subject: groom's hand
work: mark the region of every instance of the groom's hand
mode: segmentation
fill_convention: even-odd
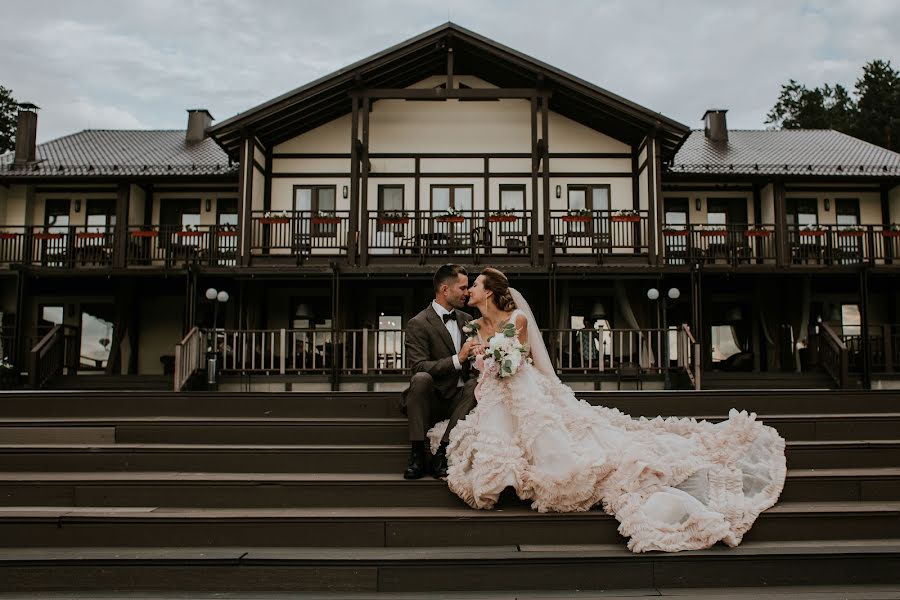
[[[473,353],[475,353],[481,349],[481,343],[473,338],[469,338],[462,346],[458,355],[458,358],[461,364],[465,361],[469,360]]]

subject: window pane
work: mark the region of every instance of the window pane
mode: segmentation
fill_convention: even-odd
[[[63,306],[43,306],[41,313],[41,319],[44,324],[61,324],[63,321]]]
[[[837,214],[837,225],[859,225],[859,218],[854,214]]]
[[[318,211],[335,211],[335,188],[318,188]]]
[[[472,209],[472,188],[454,188],[454,209],[462,211],[468,211]]]
[[[393,187],[382,187],[382,211],[402,211],[403,207],[403,188]]]
[[[609,210],[610,203],[609,200],[609,188],[592,188],[592,209],[605,211]]]
[[[109,356],[113,333],[113,322],[107,318],[105,313],[111,312],[111,307],[99,307],[93,308],[89,307],[82,311],[81,332],[80,366],[94,368],[105,368]]]
[[[682,211],[670,211],[665,213],[665,225],[687,225],[687,214]]]
[[[221,213],[218,218],[220,225],[238,225],[238,217],[237,213]]]
[[[500,194],[500,209],[503,210],[519,211],[524,210],[524,189],[501,189]]]
[[[729,325],[715,325],[711,327],[712,362],[719,362],[741,352],[736,339],[733,326]]]
[[[845,304],[841,306],[841,318],[843,335],[861,335],[861,321],[859,309],[859,306],[855,304]]]
[[[707,216],[707,223],[711,225],[726,225],[727,221],[726,212],[710,212]]]
[[[295,192],[294,211],[310,211],[312,208],[312,190],[308,188],[297,188]]]
[[[568,197],[569,203],[568,208],[572,210],[586,209],[586,193],[584,189],[568,189]]]
[[[450,189],[447,187],[432,187],[432,210],[437,211],[443,211],[450,207]]]

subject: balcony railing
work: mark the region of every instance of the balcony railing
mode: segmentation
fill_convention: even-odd
[[[187,227],[176,225],[128,226],[126,248],[126,263],[130,266],[148,266],[170,268],[179,268],[196,264],[207,266],[235,266],[238,261],[238,232],[236,226],[226,225],[199,225]]]
[[[787,233],[791,263],[795,264],[818,265],[895,264],[900,257],[900,231],[892,226],[880,225],[817,225],[809,226],[789,225]]]
[[[362,238],[362,252],[375,261],[385,255],[415,257],[423,261],[431,256],[443,258],[451,256],[470,257],[476,262],[480,256],[500,257],[505,256],[526,257],[530,256],[531,217],[529,211],[521,210],[500,212],[480,210],[460,211],[456,213],[427,210],[408,213],[368,211],[365,216],[365,227]]]
[[[20,264],[25,262],[27,238],[26,234],[27,228],[23,226],[0,226],[0,264]]]
[[[347,252],[350,226],[349,211],[331,211],[325,212],[303,211],[251,211],[251,241],[250,250],[253,255],[283,256],[293,258],[299,263],[317,257],[347,256]]]
[[[114,226],[79,226],[21,227],[2,227],[0,234],[0,262],[17,262],[36,266],[64,268],[113,265],[113,250]]]
[[[745,225],[747,224],[717,225],[691,224],[689,225],[668,225],[663,228],[664,255],[666,264],[675,265],[696,263],[730,265],[735,266],[745,264],[775,264],[777,260],[775,226],[771,224]]]
[[[649,226],[648,211],[644,210],[638,211],[634,214],[622,214],[618,211],[602,210],[585,211],[580,213],[560,210],[552,210],[550,220],[553,251],[555,256],[584,255],[593,255],[599,263],[609,256],[648,256],[648,230]]]

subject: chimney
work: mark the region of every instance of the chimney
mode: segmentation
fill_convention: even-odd
[[[726,117],[727,109],[711,109],[706,111],[703,117],[704,123],[704,132],[706,137],[711,141],[724,142],[728,142],[728,133]]]
[[[212,124],[213,118],[207,109],[188,109],[188,122],[185,140],[187,144],[194,144],[202,141],[207,138],[206,129]]]
[[[36,161],[36,145],[37,113],[39,109],[36,105],[28,103],[22,103],[18,105],[19,109],[16,132],[15,145],[15,154],[14,165],[24,165]]]

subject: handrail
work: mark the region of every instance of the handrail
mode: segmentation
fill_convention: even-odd
[[[820,348],[823,366],[838,386],[842,389],[846,389],[849,378],[848,374],[849,368],[849,352],[846,345],[827,323],[823,322],[820,325],[820,329],[823,334],[822,339],[824,342]]]
[[[700,345],[695,339],[688,324],[682,324],[682,331],[692,352],[685,349],[685,355],[689,356],[690,360],[693,364],[689,365],[687,364],[683,365],[686,373],[694,386],[695,390],[701,390],[701,358]]]
[[[33,389],[41,389],[51,379],[62,371],[65,363],[65,326],[61,324],[56,324],[48,332],[31,350],[29,354],[29,383]]]
[[[175,347],[174,391],[178,392],[182,390],[187,382],[202,366],[202,356],[205,334],[195,325]]]

